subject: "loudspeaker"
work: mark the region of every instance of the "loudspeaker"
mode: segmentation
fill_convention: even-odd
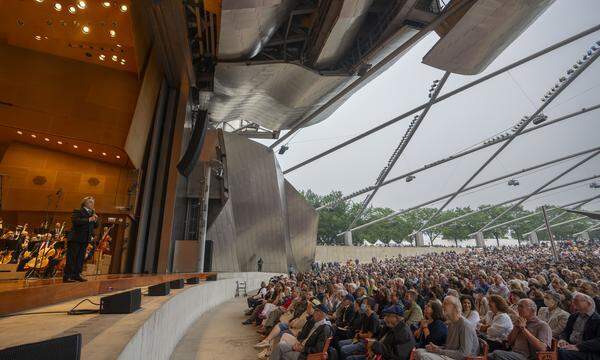
[[[192,116],[195,120],[191,135],[190,140],[183,156],[177,166],[178,171],[184,176],[187,177],[192,171],[199,157],[208,127],[207,110],[196,110],[192,112]]]
[[[212,270],[213,247],[213,241],[211,240],[206,240],[205,242],[204,263],[204,267],[203,271],[206,272],[211,272]]]
[[[140,288],[104,297],[101,298],[100,305],[100,314],[126,314],[131,313],[141,308],[141,290]]]
[[[148,289],[148,295],[151,296],[164,296],[169,295],[170,291],[170,285],[169,281],[164,283],[159,284],[152,286],[151,285]]]
[[[199,278],[197,277],[194,277],[186,279],[186,284],[199,284]]]
[[[179,289],[184,288],[184,279],[178,279],[170,282],[170,289]]]
[[[82,336],[78,334],[52,339],[34,343],[20,345],[0,350],[0,360],[27,360],[31,359],[42,360],[78,360],[81,358]]]

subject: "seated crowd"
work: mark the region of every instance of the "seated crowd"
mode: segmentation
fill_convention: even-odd
[[[246,325],[253,324],[264,337],[255,347],[263,349],[258,356],[262,359],[307,359],[310,354],[327,353],[330,360],[393,359],[461,360],[481,356],[485,350],[488,358],[514,360],[537,359],[538,355],[563,360],[579,359],[600,360],[600,316],[596,310],[600,304],[600,247],[596,245],[560,244],[559,261],[554,261],[550,248],[538,246],[468,250],[464,253],[451,252],[373,261],[367,264],[352,262],[315,265],[312,271],[277,277],[262,286],[256,295],[249,297]]]

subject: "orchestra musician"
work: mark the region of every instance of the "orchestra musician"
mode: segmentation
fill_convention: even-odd
[[[72,229],[68,237],[66,263],[63,274],[63,282],[72,282],[76,281],[83,282],[87,280],[81,276],[85,258],[87,245],[92,239],[95,227],[98,227],[98,216],[95,212],[94,208],[95,204],[95,200],[92,196],[88,196],[82,199],[80,210],[79,208],[72,211]]]

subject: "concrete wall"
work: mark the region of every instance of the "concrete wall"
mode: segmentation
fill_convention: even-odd
[[[438,253],[450,251],[465,252],[466,248],[446,247],[369,247],[347,246],[317,246],[316,249],[315,261],[320,263],[329,262],[344,262],[348,260],[352,260],[357,259],[361,262],[370,262],[373,257],[381,259],[397,257],[399,255],[405,256],[418,255],[434,252]]]
[[[159,360],[168,360],[177,344],[192,324],[204,313],[235,296],[236,281],[246,281],[248,289],[256,289],[260,287],[260,282],[264,281],[277,274],[271,273],[229,273],[224,275],[219,274],[219,280],[205,283],[201,286],[194,286],[173,297],[163,304],[150,316],[129,341],[117,359],[130,360],[143,360],[148,359]]]

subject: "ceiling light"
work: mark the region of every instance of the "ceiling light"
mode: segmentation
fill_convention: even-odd
[[[88,152],[90,152],[90,153],[94,151],[90,148],[88,148]]]
[[[120,48],[123,46],[120,44],[116,44],[117,47]]]
[[[85,24],[82,28],[82,32],[85,34],[88,34],[90,31],[90,27],[86,25]]]
[[[121,158],[120,155],[116,155],[116,158],[119,159]]]
[[[34,134],[31,134],[32,139],[33,138],[37,138],[38,137]]]
[[[57,141],[57,144],[61,145],[64,143],[61,141]]]
[[[99,56],[99,60],[104,61],[106,57],[104,54],[100,54]]]
[[[74,14],[76,13],[77,9],[75,6],[72,5],[68,7],[68,9],[69,13]]]
[[[83,10],[84,9],[88,6],[87,5],[85,1],[81,0],[77,2],[77,7]]]
[[[102,1],[102,6],[106,8],[109,8],[111,5],[112,4],[108,1],[104,1],[103,3]]]
[[[111,59],[116,62],[118,59],[117,55],[113,55],[112,54]]]
[[[62,5],[59,3],[55,3],[54,5],[54,9],[57,11],[61,11],[62,9]]]
[[[47,142],[51,141],[50,140],[50,139],[46,137],[46,138],[43,139]]]
[[[111,29],[110,31],[109,29],[109,33],[110,37],[114,38],[115,36],[116,38],[116,31]]]
[[[38,41],[39,41],[43,38],[39,35],[35,35],[34,38]]]
[[[105,156],[108,154],[106,152],[102,152],[102,155]]]
[[[38,3],[42,3],[45,1],[43,0],[34,0]]]
[[[125,65],[126,61],[125,59],[121,59],[120,63],[122,64],[120,65]]]
[[[73,148],[77,149],[79,147],[77,145],[73,145]]]
[[[120,11],[124,13],[127,12],[128,8],[129,7],[125,4],[121,4],[123,5],[120,5]]]
[[[23,133],[23,132],[19,130],[18,129],[17,134],[22,135]]]

